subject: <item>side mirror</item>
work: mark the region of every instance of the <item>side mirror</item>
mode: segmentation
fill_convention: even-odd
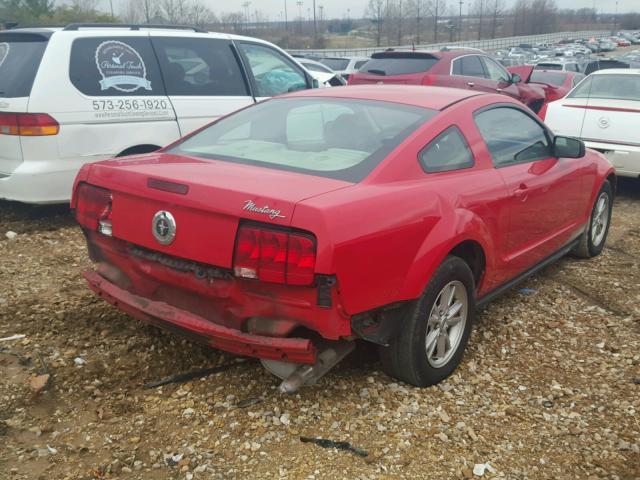
[[[553,143],[553,156],[560,158],[581,158],[585,156],[585,146],[583,141],[575,138],[559,136],[555,136]]]
[[[520,83],[522,80],[519,74],[515,73],[514,72],[511,76],[511,83],[513,84]]]
[[[312,78],[312,88],[318,88],[320,87],[318,79],[314,78]]]

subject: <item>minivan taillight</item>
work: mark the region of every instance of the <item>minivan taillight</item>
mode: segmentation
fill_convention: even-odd
[[[31,136],[44,136],[57,135],[59,132],[59,125],[57,121],[48,114],[34,113],[8,113],[2,112],[0,115],[0,135]]]
[[[284,231],[253,225],[242,225],[239,229],[235,246],[234,265],[234,274],[239,277],[256,279],[267,282],[281,283],[291,285],[312,285],[314,281],[314,275],[316,259],[316,240],[307,234]]]
[[[97,231],[111,237],[112,233],[111,212],[112,198],[111,191],[85,183],[81,183],[78,187],[76,194],[76,201],[75,212],[76,220],[83,226],[91,230]]]

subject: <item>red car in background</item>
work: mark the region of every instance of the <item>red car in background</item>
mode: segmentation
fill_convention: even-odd
[[[532,66],[528,66],[508,67],[509,72],[517,74],[527,83],[532,84],[536,84],[544,89],[547,103],[554,101],[565,96],[568,92],[585,78],[585,75],[579,72],[536,69]]]
[[[606,241],[615,187],[614,171],[602,154],[585,150],[582,141],[554,135],[529,109],[507,96],[460,89],[388,85],[308,90],[264,101],[232,114],[158,152],[84,165],[76,179],[71,206],[85,234],[95,268],[84,273],[90,287],[103,299],[139,319],[229,352],[260,358],[268,369],[285,379],[280,389],[288,392],[315,381],[352,349],[357,338],[378,344],[383,367],[391,376],[422,387],[445,379],[461,361],[477,308],[544,266],[571,251],[584,258],[600,254]]]
[[[545,92],[540,86],[527,84],[519,75],[510,73],[499,62],[482,52],[471,50],[456,49],[439,51],[410,51],[390,50],[373,54],[370,61],[363,65],[358,72],[352,75],[349,80],[349,85],[377,84],[408,84],[452,87],[481,92],[505,94],[520,101],[537,113],[545,102]]]

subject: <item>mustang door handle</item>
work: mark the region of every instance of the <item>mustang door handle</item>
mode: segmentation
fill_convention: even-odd
[[[503,92],[503,89],[501,88],[496,88],[496,91],[499,92]]]
[[[475,85],[475,83],[473,82],[469,82],[466,84],[470,87],[474,87]]]
[[[521,183],[514,191],[514,196],[517,198],[523,200],[521,201],[526,201],[528,194],[528,188],[525,184]]]

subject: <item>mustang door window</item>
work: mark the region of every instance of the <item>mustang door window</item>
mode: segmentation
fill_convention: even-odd
[[[237,60],[231,49],[231,43],[225,40],[215,39],[181,38],[153,38],[152,42],[158,56],[168,95],[173,96],[245,96],[249,95],[246,85]]]
[[[41,60],[48,42],[48,38],[41,35],[21,33],[6,33],[0,32],[0,98],[9,98],[28,97]]]
[[[70,78],[74,86],[82,93],[89,96],[150,96],[165,95],[164,89],[155,55],[148,37],[93,37],[74,40],[71,51]]]
[[[307,80],[303,72],[288,59],[279,52],[269,47],[259,45],[242,43],[240,47],[247,59],[255,82],[256,92],[256,96],[261,97],[270,97],[307,88]]]
[[[430,173],[441,172],[467,168],[474,165],[474,161],[473,156],[465,140],[457,127],[450,127],[433,140],[421,151],[419,156],[420,162],[425,172]]]
[[[501,107],[483,111],[475,116],[475,122],[491,154],[494,165],[498,167],[544,159],[551,156],[549,142],[544,130],[538,123],[526,114],[518,109],[506,107]]]
[[[293,98],[268,101],[238,112],[223,119],[171,149],[172,153],[233,162],[253,164],[265,167],[294,171],[357,182],[363,178],[404,139],[420,125],[437,113],[432,110],[384,102],[324,98],[312,99]]]

